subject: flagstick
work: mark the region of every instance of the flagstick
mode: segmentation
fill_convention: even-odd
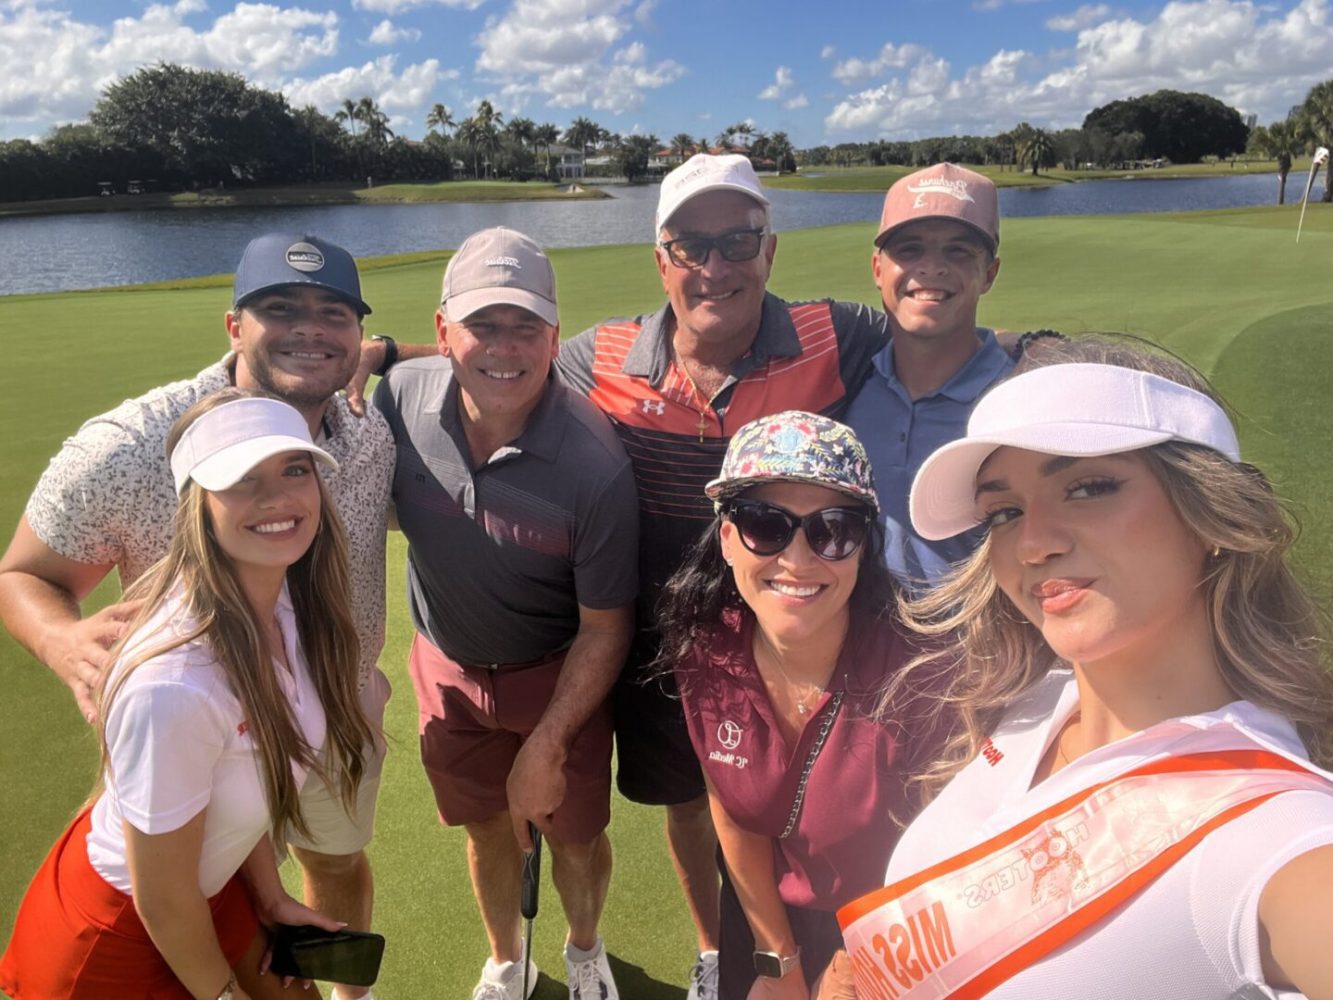
[[[1329,159],[1329,150],[1325,147],[1318,147],[1313,158],[1302,203],[1301,211],[1298,223],[1296,242],[1299,243],[1303,222],[1310,193],[1320,165]],[[1333,171],[1326,171],[1326,185],[1330,183],[1330,178],[1333,178]]]

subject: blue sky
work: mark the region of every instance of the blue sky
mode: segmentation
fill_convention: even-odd
[[[503,113],[564,126],[582,114],[613,131],[714,136],[729,124],[746,119],[765,131],[784,130],[800,148],[826,142],[1001,131],[1023,120],[1045,127],[1072,127],[1096,104],[1165,87],[1210,93],[1265,122],[1281,117],[1318,81],[1333,75],[1333,0],[1186,0],[1168,3],[1081,3],[1076,0],[628,0],[180,0],[0,0],[0,138],[39,137],[55,124],[84,119],[105,84],[159,59],[238,72],[259,85],[284,92],[292,103],[334,111],[344,99],[370,95],[389,114],[395,133],[418,139],[431,105],[444,102],[461,121],[485,97]]]

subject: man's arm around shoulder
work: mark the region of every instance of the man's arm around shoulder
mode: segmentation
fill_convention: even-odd
[[[115,604],[86,619],[81,618],[80,604],[111,570],[112,566],[80,563],[62,556],[40,539],[24,516],[0,563],[0,619],[13,637],[71,688],[81,713],[91,723],[96,717],[93,689],[109,664],[108,650],[138,606],[127,604]]]

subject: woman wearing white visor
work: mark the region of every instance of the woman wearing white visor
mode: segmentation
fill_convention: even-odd
[[[1333,783],[1325,769],[1333,758],[1333,684],[1322,662],[1321,616],[1286,564],[1293,533],[1265,476],[1240,460],[1233,426],[1201,378],[1174,360],[1111,341],[1075,342],[1043,351],[1039,364],[997,387],[977,405],[965,438],[938,450],[921,469],[910,496],[913,524],[925,538],[942,538],[985,523],[989,537],[946,586],[911,609],[918,629],[949,638],[957,679],[949,698],[967,725],[932,776],[945,786],[903,835],[889,865],[885,887],[839,911],[860,998],[1185,998],[1333,997],[1333,891]]]
[[[283,983],[259,973],[266,945],[260,922],[340,926],[290,899],[278,881],[270,832],[304,825],[297,796],[304,779],[327,780],[351,802],[371,736],[355,694],[357,643],[348,608],[346,554],[340,526],[315,467],[336,462],[312,442],[304,417],[282,401],[230,388],[192,406],[173,427],[168,443],[179,501],[171,550],[125,596],[144,603],[117,647],[100,696],[102,786],[51,851],[20,906],[9,947],[0,963],[0,988],[18,1000],[66,998],[251,998],[283,996]],[[337,771],[322,774],[318,753],[327,740]]]

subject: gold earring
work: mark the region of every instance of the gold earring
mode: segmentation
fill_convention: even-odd
[[[1211,556],[1215,559],[1220,558],[1222,550],[1220,546],[1215,544],[1211,551]]]

